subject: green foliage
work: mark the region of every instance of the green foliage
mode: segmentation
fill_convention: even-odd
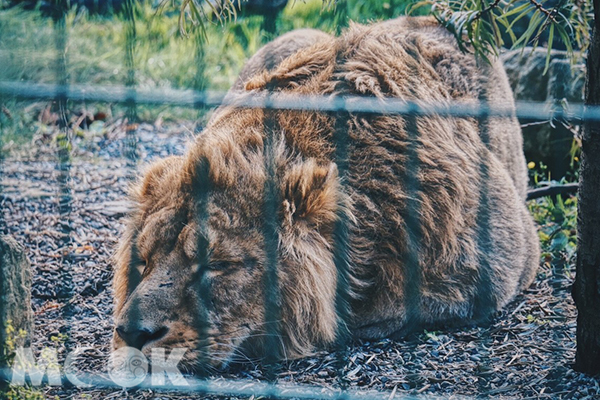
[[[311,27],[334,33],[340,24],[345,25],[347,21],[340,21],[338,16],[342,15],[353,21],[362,22],[392,18],[405,13],[415,1],[413,0],[291,0],[285,10],[281,32],[301,27]],[[209,39],[207,34],[210,30],[210,20],[215,19],[222,24],[229,24],[237,21],[239,8],[245,0],[219,0],[220,7],[215,7],[211,1],[205,0],[162,0],[159,12],[172,11],[177,11],[179,17],[178,21],[181,34],[187,37],[191,31],[198,29]]]
[[[342,9],[349,19],[357,21],[394,17],[408,10],[412,14],[432,14],[456,36],[463,51],[472,52],[486,59],[492,54],[496,55],[500,47],[507,44],[513,48],[521,48],[528,45],[535,47],[543,43],[548,49],[546,71],[549,66],[551,49],[557,39],[562,43],[571,59],[576,61],[580,55],[585,53],[589,44],[591,20],[593,19],[592,2],[584,0],[561,0],[557,1],[539,0],[394,0],[380,1],[308,0],[312,9],[304,22],[317,22],[323,30],[332,31],[343,22],[330,17],[337,14],[334,9]],[[207,36],[206,22],[214,14],[221,22],[235,20],[242,0],[220,0],[221,8],[215,8],[209,0],[162,0],[163,9],[169,5],[171,9],[178,8],[180,32],[187,36],[188,27],[199,27],[203,35]],[[518,30],[519,22],[527,28],[523,31]],[[326,23],[322,25],[322,21],[335,22],[333,27]],[[316,16],[320,21],[309,21]],[[581,50],[577,54],[574,49]]]
[[[559,260],[563,263],[573,263],[576,251],[577,237],[576,233],[577,221],[577,196],[564,197],[559,195],[555,197],[545,197],[527,202],[529,209],[539,227],[538,232],[542,249],[542,258],[548,262]],[[551,184],[562,184],[579,181],[577,171],[579,160],[577,156],[573,156],[573,169],[559,181],[552,180],[547,166],[542,163],[538,165],[530,161],[528,165],[530,183],[535,187]]]
[[[27,336],[27,332],[21,329],[17,331],[13,326],[11,320],[8,320],[5,328],[5,334],[6,340],[4,344],[4,354],[0,355],[0,359],[8,360],[7,364],[11,366],[16,348],[23,346]],[[27,387],[17,386],[10,385],[4,393],[0,392],[0,398],[6,398],[6,400],[44,400],[45,398],[42,392],[36,389]]]
[[[581,0],[561,0],[553,7],[546,7],[547,0],[423,0],[417,3],[414,8],[426,7],[431,9],[434,16],[456,36],[464,51],[473,51],[485,58],[491,54],[496,54],[499,48],[504,45],[506,36],[510,38],[513,48],[519,48],[529,45],[535,47],[541,44],[541,39],[546,31],[545,44],[549,48],[547,70],[550,58],[550,50],[558,37],[571,57],[575,56],[574,46],[584,54],[589,44],[592,15],[592,2]],[[519,22],[527,21],[525,32],[519,32],[515,29]]]
[[[549,259],[564,259],[568,261],[574,261],[577,239],[576,231],[577,221],[577,198],[573,196],[565,199],[561,196],[557,196],[556,198],[546,197],[529,202],[529,209],[533,216],[539,227],[539,235],[542,247],[542,257]]]
[[[19,346],[23,346],[25,341],[27,337],[27,332],[22,329],[16,330],[12,324],[12,320],[6,320],[5,335],[6,339],[4,345],[4,351],[3,358],[10,360],[15,351]]]
[[[215,3],[208,0],[161,0],[159,6],[159,12],[163,12],[166,8],[173,9],[178,9],[178,23],[180,32],[182,36],[188,36],[190,31],[199,31],[206,39],[207,27],[207,23],[213,16],[222,23],[229,21],[235,20],[240,6],[241,0],[220,0]]]
[[[563,274],[570,274],[570,266],[575,264],[577,241],[577,196],[564,196],[559,195],[555,197],[545,197],[529,201],[528,208],[536,223],[542,251],[542,266],[540,274],[556,274],[556,271],[561,269]],[[551,184],[562,184],[579,180],[577,172],[579,160],[577,156],[573,156],[574,167],[568,174],[559,181],[552,180],[547,166],[542,163],[538,165],[532,162],[528,163],[530,183],[535,187]]]
[[[18,386],[10,386],[8,390],[4,395],[6,396],[6,400],[45,400],[46,398],[40,390],[28,387]]]
[[[147,2],[141,2],[135,7],[136,37],[134,48],[134,63],[137,85],[141,87],[165,86],[181,88],[192,87],[197,74],[198,50],[198,30],[192,29],[201,22],[188,18],[186,28],[180,28],[181,13],[169,12],[186,4],[188,9],[199,2],[183,2],[162,1],[162,9],[155,9]],[[71,9],[66,16],[67,40],[67,73],[71,84],[80,83],[98,85],[125,84],[128,76],[123,59],[127,40],[126,30],[128,22],[122,13],[108,18],[88,15]],[[40,17],[36,12],[23,11],[17,7],[0,11],[0,53],[3,63],[0,73],[0,80],[47,83],[56,82],[55,66],[57,53],[52,20]],[[220,20],[205,20],[202,44],[204,71],[208,89],[227,90],[233,82],[246,60],[265,43],[265,34],[261,31],[262,17],[256,16],[234,18],[233,12]],[[291,1],[279,20],[278,34],[300,27],[310,27],[335,32],[337,21],[333,7],[324,7],[321,0]],[[410,4],[410,0],[366,1],[347,1],[348,17],[359,22],[385,18],[403,13]],[[209,19],[211,10],[206,10],[204,15]],[[189,10],[183,14],[193,17]]]

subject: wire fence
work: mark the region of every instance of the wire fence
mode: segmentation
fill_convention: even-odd
[[[275,134],[279,129],[273,110],[311,111],[329,114],[335,118],[333,141],[340,180],[344,183],[348,168],[348,120],[354,114],[395,115],[405,117],[410,146],[407,150],[407,174],[405,183],[407,190],[407,227],[409,243],[403,257],[406,261],[407,275],[405,286],[408,320],[418,319],[418,304],[420,296],[418,251],[424,234],[418,216],[420,212],[419,164],[416,147],[419,136],[416,119],[429,116],[477,119],[483,142],[489,147],[487,132],[490,117],[515,117],[535,121],[564,119],[576,124],[586,121],[600,122],[600,107],[590,107],[579,104],[556,108],[543,103],[517,103],[516,108],[498,106],[482,101],[467,103],[449,103],[413,102],[390,98],[384,99],[354,96],[303,96],[280,93],[247,93],[234,96],[205,90],[203,63],[204,44],[199,38],[197,48],[198,68],[194,90],[143,89],[136,86],[135,61],[136,25],[133,0],[126,0],[124,10],[127,20],[124,64],[127,70],[126,86],[109,87],[70,85],[66,75],[68,33],[65,26],[66,2],[59,1],[53,20],[56,38],[56,64],[57,84],[43,84],[28,82],[0,82],[0,100],[9,99],[38,101],[51,100],[58,104],[60,137],[57,155],[60,187],[59,206],[64,248],[68,249],[71,234],[69,222],[72,202],[70,145],[72,134],[66,117],[67,101],[121,104],[126,106],[126,144],[123,156],[129,160],[130,176],[134,176],[138,160],[137,139],[137,106],[142,104],[180,106],[200,110],[221,105],[268,110],[264,113],[264,146],[266,179],[263,203],[263,230],[266,271],[264,282],[265,300],[265,321],[268,353],[265,358],[267,383],[206,378],[201,371],[199,379],[189,378],[186,385],[164,385],[161,389],[204,394],[277,398],[324,399],[380,399],[394,397],[394,392],[359,392],[347,389],[344,367],[347,363],[346,355],[351,329],[349,297],[349,222],[346,215],[340,212],[332,234],[334,260],[337,273],[335,303],[338,330],[336,338],[338,389],[276,383],[279,354],[277,338],[281,333],[278,253],[279,233],[278,207],[280,200],[276,182],[275,147]],[[205,239],[208,221],[207,205],[212,183],[206,165],[200,164],[196,172],[201,183],[195,189],[196,217],[200,232],[197,251],[200,264],[207,264],[208,244]],[[485,247],[490,245],[489,199],[487,183],[489,174],[487,161],[484,156],[478,180],[482,181],[477,223]],[[96,388],[120,388],[114,382],[96,375],[79,375],[79,379]],[[68,253],[65,249],[61,281],[66,291],[72,295],[73,285]],[[198,297],[203,305],[199,308],[206,311],[210,302],[210,288],[198,284]],[[482,309],[495,308],[494,300],[483,292],[476,295],[484,304]],[[196,330],[206,337],[207,315],[201,315]],[[133,243],[130,271],[135,269],[138,251]],[[72,309],[68,306],[63,309],[63,318],[69,322],[73,317]],[[196,349],[203,359],[208,357],[203,347]],[[197,282],[203,282],[202,276],[206,271],[201,267]],[[483,361],[482,370],[489,367],[489,362]],[[11,371],[3,371],[8,378]],[[137,387],[146,388],[144,382]],[[417,376],[419,371],[410,371]]]
[[[11,98],[25,100],[51,100],[61,95],[74,102],[94,102],[120,104],[131,102],[140,105],[164,105],[199,108],[209,108],[223,105],[245,108],[303,111],[336,112],[343,111],[351,113],[358,113],[384,115],[415,115],[421,118],[430,115],[459,118],[502,117],[514,117],[535,121],[548,121],[564,119],[573,124],[581,124],[585,121],[600,122],[600,107],[578,103],[573,103],[564,108],[553,107],[543,102],[516,101],[515,108],[476,102],[451,102],[439,103],[427,101],[414,102],[391,98],[382,99],[358,96],[322,96],[279,93],[273,94],[263,93],[257,94],[247,93],[227,97],[227,92],[217,91],[203,91],[168,89],[133,89],[120,86],[95,86],[42,84],[19,82],[0,82],[0,94]]]

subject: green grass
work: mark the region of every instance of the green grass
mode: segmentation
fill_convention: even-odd
[[[168,9],[159,14],[146,2],[141,2],[135,11],[136,41],[134,47],[135,84],[142,88],[204,88],[212,90],[226,91],[232,84],[246,61],[268,40],[267,35],[261,28],[263,20],[260,16],[242,17],[224,24],[213,22],[206,24],[206,41],[199,40],[199,32],[186,37],[180,34],[178,13]],[[93,16],[73,10],[66,15],[65,33],[67,38],[66,57],[68,83],[73,84],[100,85],[124,85],[127,80],[127,69],[125,61],[127,22],[122,14],[109,17]],[[25,11],[17,7],[0,11],[0,80],[45,83],[58,83],[56,68],[59,53],[56,44],[58,35],[51,19],[41,17],[38,12]],[[339,22],[333,9],[324,7],[321,0],[291,1],[278,20],[277,35],[301,27],[317,28],[334,33]],[[38,121],[42,105],[5,100],[3,104],[7,113],[0,112],[0,125],[3,135],[3,142],[27,143],[35,132],[45,128]],[[352,0],[347,2],[347,14],[350,19],[361,22],[388,18],[404,12],[410,0],[366,1]],[[139,106],[137,110],[140,120],[152,122],[160,115],[164,120],[195,120],[200,114],[195,110],[165,106]],[[107,107],[117,115],[124,114],[124,107],[101,104],[85,104],[86,109],[106,111]],[[69,105],[74,110],[80,105]]]
[[[138,9],[136,26],[137,36],[134,51],[134,60],[137,85],[141,87],[188,87],[193,85],[197,69],[196,56],[196,41],[191,38],[183,38],[178,35],[177,18],[166,15],[156,15],[149,6]],[[119,85],[126,83],[127,71],[124,54],[126,46],[125,32],[127,23],[119,16],[112,18],[90,17],[70,11],[66,20],[68,38],[67,55],[67,71],[70,84]],[[57,81],[55,69],[57,54],[54,29],[50,20],[39,17],[36,13],[10,9],[1,12],[1,30],[3,39],[0,43],[0,56],[3,67],[0,73],[0,80],[21,80],[48,83]],[[245,53],[225,51],[229,34],[222,34],[225,28],[214,25],[209,32],[209,43],[206,47],[205,62],[211,88],[226,90],[235,78],[244,61]]]
[[[166,12],[159,14],[147,4],[141,4],[135,12],[137,37],[134,60],[137,84],[142,87],[193,87],[198,69],[197,40],[193,37],[182,37],[179,32],[178,14]],[[66,20],[68,72],[69,83],[101,84],[125,84],[127,72],[124,62],[127,23],[121,15],[110,17],[89,16],[72,10],[68,14]],[[56,81],[55,67],[57,55],[55,40],[56,35],[51,19],[39,17],[38,13],[13,8],[0,11],[0,58],[2,65],[0,72],[0,80],[18,80],[48,83]],[[227,90],[233,82],[246,60],[254,54],[266,41],[266,35],[261,31],[262,17],[243,17],[224,25],[212,22],[207,24],[203,63],[208,89]],[[312,27],[334,33],[337,23],[334,11],[323,7],[321,0],[291,1],[278,21],[278,34],[301,27]],[[361,22],[389,18],[404,12],[409,1],[372,1],[349,1],[348,6],[348,17]]]

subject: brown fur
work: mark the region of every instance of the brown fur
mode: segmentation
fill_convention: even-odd
[[[351,114],[346,127],[350,139],[347,178],[342,186],[334,160],[334,117],[323,112],[278,111],[270,113],[278,128],[274,133],[277,188],[280,194],[278,268],[281,297],[281,356],[300,357],[333,342],[336,331],[335,294],[337,274],[333,259],[333,230],[338,216],[344,214],[350,219],[352,315],[350,321],[355,337],[372,338],[401,335],[411,330],[481,320],[504,306],[534,279],[539,253],[536,231],[524,203],[527,178],[519,125],[515,118],[492,118],[487,122],[431,116],[417,120],[418,140],[410,142],[406,117]],[[203,133],[198,136],[185,157],[172,157],[152,165],[133,195],[137,205],[118,252],[115,280],[115,324],[126,330],[169,328],[164,335],[153,339],[142,348],[206,346],[212,365],[226,364],[238,353],[262,353],[264,330],[264,288],[263,192],[265,183],[264,111],[224,107],[217,112]],[[369,26],[353,25],[338,39],[306,41],[276,66],[256,73],[256,61],[244,89],[255,94],[267,89],[279,93],[358,95],[441,102],[482,100],[514,106],[506,75],[497,61],[488,66],[459,51],[453,37],[429,18],[403,18]],[[211,189],[207,206],[209,217],[207,229],[199,233],[193,190],[203,183],[197,173],[199,165],[208,165]],[[407,187],[410,147],[418,155],[417,188]],[[421,234],[415,246],[407,231],[408,212],[417,212]],[[196,250],[200,238],[210,246],[209,265],[198,265]],[[197,328],[200,315],[207,317],[208,342],[199,344]],[[132,243],[139,250],[141,276],[130,265]],[[409,274],[410,251],[416,251],[417,273]],[[198,299],[198,287],[209,292],[210,306]],[[208,269],[202,282],[193,281],[199,267]],[[126,344],[119,335],[114,335],[114,347]],[[190,351],[187,361],[193,364],[195,355]]]

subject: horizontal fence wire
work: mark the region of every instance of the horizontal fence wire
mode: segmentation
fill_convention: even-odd
[[[185,384],[178,385],[168,384],[157,386],[151,384],[151,379],[147,379],[134,389],[145,389],[165,391],[176,391],[180,393],[200,393],[208,395],[221,396],[267,398],[308,400],[308,399],[331,400],[338,400],[343,393],[344,400],[388,400],[392,399],[403,400],[440,400],[446,398],[441,396],[427,395],[407,395],[385,390],[358,390],[348,389],[344,390],[329,387],[283,382],[274,383],[244,379],[231,379],[227,378],[203,379],[185,376]],[[104,375],[84,373],[77,373],[70,375],[61,374],[62,381],[78,379],[80,388],[109,389],[122,389],[122,387]],[[8,370],[0,371],[0,376],[4,375],[10,379],[12,371]],[[467,399],[470,397],[452,396],[454,400]]]
[[[501,117],[510,117],[515,116],[521,119],[536,121],[545,121],[557,119],[565,119],[572,123],[580,124],[584,121],[600,122],[600,106],[589,106],[579,103],[570,104],[566,107],[551,108],[547,103],[516,101],[516,108],[473,102],[412,102],[394,98],[381,99],[372,97],[352,96],[311,96],[294,94],[278,93],[267,100],[265,96],[252,92],[244,92],[234,96],[227,96],[225,91],[200,91],[166,88],[148,89],[138,88],[134,89],[121,86],[100,86],[43,84],[24,82],[0,81],[0,97],[24,100],[53,100],[59,94],[74,102],[102,102],[120,104],[130,104],[133,100],[136,104],[177,106],[184,107],[211,107],[223,105],[229,105],[242,108],[251,108],[329,112],[342,110],[347,112],[386,115],[413,115],[422,117],[431,115],[462,118]]]

